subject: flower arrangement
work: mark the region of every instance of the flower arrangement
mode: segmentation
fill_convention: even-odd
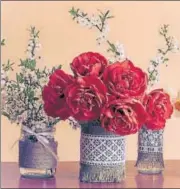
[[[47,114],[53,117],[59,117],[64,120],[71,116],[80,122],[86,121],[101,120],[101,126],[108,130],[121,135],[128,135],[137,132],[146,119],[146,112],[140,100],[144,94],[147,86],[147,75],[139,68],[135,67],[131,61],[127,60],[121,63],[117,62],[114,64],[109,64],[105,57],[98,53],[88,52],[75,57],[71,64],[71,68],[75,76],[68,75],[63,70],[57,70],[50,76],[48,84],[44,88],[43,92],[44,108]]]
[[[65,120],[71,118],[81,126],[80,153],[80,173],[79,177],[81,182],[119,182],[124,179],[125,171],[125,136],[128,135],[142,132],[144,128],[154,130],[160,130],[165,127],[166,120],[170,117],[173,111],[173,107],[169,95],[162,89],[151,90],[150,88],[158,81],[158,68],[160,64],[167,63],[168,59],[166,54],[178,48],[173,37],[168,36],[168,25],[164,25],[160,31],[160,35],[163,36],[166,42],[167,49],[158,49],[158,54],[156,58],[150,61],[151,63],[148,69],[148,74],[134,64],[130,59],[125,56],[124,46],[118,42],[114,43],[107,39],[109,28],[107,20],[113,18],[108,10],[106,13],[100,12],[97,16],[93,15],[92,17],[78,9],[72,8],[69,12],[77,23],[90,29],[96,29],[100,34],[96,40],[99,46],[105,42],[108,46],[107,51],[112,55],[108,58],[97,52],[84,52],[75,57],[71,62],[70,67],[74,75],[70,75],[61,70],[56,70],[49,78],[48,84],[44,87],[43,91],[44,109],[47,115]]]
[[[13,71],[14,64],[10,60],[5,64],[2,65],[1,78],[2,111],[2,115],[6,116],[11,122],[11,123],[15,123],[21,126],[21,134],[20,139],[15,142],[13,146],[19,141],[19,162],[20,174],[25,177],[39,177],[43,178],[52,177],[55,173],[57,165],[58,158],[57,153],[57,143],[54,138],[55,125],[60,121],[60,119],[51,117],[46,114],[43,107],[42,94],[43,87],[46,83],[50,75],[56,70],[61,69],[61,65],[54,67],[51,69],[46,68],[40,69],[37,67],[37,63],[41,61],[41,56],[38,55],[38,51],[41,46],[39,42],[39,31],[34,27],[30,27],[29,31],[30,35],[26,52],[28,56],[24,59],[20,59],[20,63],[19,65],[20,71],[16,75],[15,79],[11,79],[9,72]],[[5,45],[5,40],[1,41],[1,45]]]
[[[3,97],[2,100],[2,115],[6,116],[12,123],[16,123],[20,125],[25,125],[34,132],[42,132],[53,126],[61,120],[58,118],[53,118],[46,115],[43,108],[42,94],[42,90],[52,72],[57,69],[61,69],[61,66],[55,67],[49,69],[45,68],[41,70],[37,67],[37,63],[41,57],[39,57],[37,53],[41,46],[39,43],[39,31],[37,31],[35,27],[31,27],[29,31],[30,33],[30,37],[27,48],[26,53],[27,51],[27,58],[23,59],[20,59],[20,65],[19,63],[20,72],[16,74],[15,80],[11,79],[9,72],[13,71],[13,67],[14,63],[9,60],[6,64],[2,64],[1,79],[1,93]],[[5,45],[5,40],[1,41],[1,45]],[[33,138],[30,134],[30,138],[34,139]]]
[[[126,94],[125,90],[121,90],[118,92],[117,88],[114,87],[114,84],[120,88],[124,88],[125,84],[129,87],[130,82],[126,80],[124,83],[116,78],[116,72],[123,75],[123,72],[119,71],[118,66],[114,65],[125,64],[123,63],[129,59],[125,55],[124,45],[118,42],[113,43],[107,38],[107,34],[110,30],[108,24],[109,19],[114,17],[110,15],[110,11],[105,12],[99,11],[99,14],[90,16],[79,9],[75,9],[74,6],[69,12],[75,21],[82,26],[96,29],[100,32],[100,36],[95,40],[98,41],[98,45],[105,43],[108,45],[107,52],[114,54],[109,59],[109,63],[113,65],[108,67],[117,68],[112,73],[114,80],[107,81],[106,76],[103,78],[109,91],[116,89],[112,94],[120,99],[136,97],[130,94],[136,94],[141,93],[141,98],[139,99],[143,105],[145,109],[147,115],[146,120],[144,123],[148,129],[158,130],[164,128],[166,121],[173,113],[173,109],[169,94],[167,94],[165,90],[161,89],[156,89],[152,91],[152,89],[159,80],[159,67],[164,63],[167,67],[168,60],[169,60],[167,56],[169,52],[179,52],[179,44],[175,37],[170,36],[168,33],[169,25],[163,25],[160,29],[159,34],[164,38],[166,47],[164,48],[159,48],[157,55],[154,59],[150,60],[150,64],[147,69],[148,74],[139,74],[139,78],[134,79],[134,83],[130,83],[135,87]],[[142,77],[147,77],[148,82]],[[135,86],[139,86],[140,87],[136,89]],[[111,72],[111,69],[105,69],[108,70]],[[107,73],[103,75],[108,75]],[[122,76],[118,76],[119,78]]]

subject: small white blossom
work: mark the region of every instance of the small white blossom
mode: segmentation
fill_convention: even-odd
[[[106,36],[102,34],[100,34],[100,35],[96,40],[98,45],[101,45],[104,41],[105,43],[106,37]]]
[[[37,45],[36,43],[35,50],[35,51],[39,51],[41,48],[41,44],[39,42]]]
[[[115,57],[111,57],[110,56],[109,61],[113,63],[116,62],[116,58]]]
[[[29,47],[33,47],[34,45],[33,40],[29,40],[28,45]]]
[[[27,116],[27,113],[26,112],[22,114],[17,117],[17,122],[20,124],[24,124],[22,123],[26,120]]]
[[[162,64],[164,60],[164,56],[162,54],[158,54],[155,58],[154,61],[158,64]]]
[[[3,69],[1,67],[1,87],[2,89],[5,85],[6,83],[6,79],[5,81],[6,78],[6,75]]]
[[[171,47],[171,52],[177,53],[178,51],[179,53],[180,48],[179,41],[173,37]]]
[[[92,15],[91,19],[90,17],[90,23],[91,21],[92,25],[96,26],[101,27],[101,23],[102,25],[100,18],[98,16]]]
[[[34,38],[35,43],[38,43],[39,42],[39,38],[37,37]]]
[[[109,25],[106,23],[105,24],[103,27],[102,32],[106,34],[110,31]]]
[[[94,26],[92,24],[91,22],[87,22],[86,27],[90,29]]]
[[[70,126],[72,126],[73,129],[76,129],[81,127],[79,123],[72,117],[70,117],[68,118]]]
[[[82,17],[83,18],[79,17],[77,19],[78,23],[82,26],[87,26],[88,24],[88,20],[86,18]]]
[[[83,12],[79,10],[78,13],[80,16],[83,16]]]
[[[40,82],[42,86],[46,85],[48,81],[48,78],[43,77],[39,79],[39,83]]]
[[[6,82],[5,80],[1,79],[1,88],[3,88]]]
[[[124,45],[119,42],[116,42],[115,45],[116,50],[116,54],[114,55],[112,56],[114,57],[110,57],[111,62],[122,61],[126,59],[127,58],[125,54]]]
[[[151,72],[155,69],[155,66],[151,64],[148,68],[148,71]]]
[[[29,59],[31,60],[35,60],[36,58],[37,57],[33,56]]]
[[[5,106],[7,95],[6,97],[6,93],[3,89],[3,91],[1,91],[1,107],[3,108]]]
[[[27,51],[31,51],[32,50],[32,46],[28,46],[27,49]]]

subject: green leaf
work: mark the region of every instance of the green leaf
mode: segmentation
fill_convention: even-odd
[[[113,52],[116,52],[116,48],[114,44],[109,42],[110,41],[107,41],[111,48]]]
[[[8,118],[9,120],[10,118],[10,117],[8,113],[4,112],[2,112],[2,115]]]
[[[4,46],[5,44],[5,39],[2,39],[1,42],[1,46]]]
[[[103,17],[104,15],[104,13],[99,9],[97,9],[100,13]]]
[[[114,17],[114,16],[108,16],[107,19],[115,18]]]
[[[76,11],[73,6],[72,8],[69,12],[72,16],[76,16],[78,10]]]
[[[18,85],[13,83],[10,85],[15,88],[18,88]]]
[[[56,68],[59,69],[63,68],[62,67],[62,65],[60,65]]]
[[[18,74],[16,72],[16,77],[17,83],[23,83],[24,79],[23,78],[23,74],[22,73]]]
[[[164,64],[166,62],[169,61],[169,58],[165,58],[163,61]]]
[[[108,17],[106,16],[108,15],[110,11],[109,10],[105,13],[104,17]]]
[[[19,84],[20,78],[20,77],[16,72],[16,79]]]
[[[36,65],[36,61],[34,60],[30,60],[29,63],[29,68],[33,71],[35,69]]]

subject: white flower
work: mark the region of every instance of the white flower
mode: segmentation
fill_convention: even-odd
[[[39,48],[40,49],[42,47],[40,43],[37,43],[35,47],[35,48]]]
[[[116,59],[117,61],[121,61],[125,59],[126,59],[125,50],[124,49],[124,45],[119,42],[116,42],[115,44],[116,50],[119,54],[120,55],[116,55]]]
[[[30,46],[28,46],[27,49],[27,51],[32,51],[32,47]]]
[[[39,42],[39,38],[37,37],[34,38],[35,43],[38,43]]]
[[[151,72],[155,69],[155,66],[151,64],[148,68],[148,71]]]
[[[3,79],[1,79],[1,87],[2,89],[5,85],[6,81]]]
[[[5,85],[6,84],[6,80],[4,79],[6,79],[6,75],[3,69],[2,68],[1,66],[1,87],[2,89]]]
[[[28,46],[31,47],[35,46],[34,45],[33,40],[29,40]]]
[[[27,76],[31,75],[31,71],[32,72],[30,69],[26,69],[25,71],[24,69],[25,73],[24,72],[25,76]]]
[[[111,57],[110,56],[109,61],[113,63],[116,62],[116,58],[115,57]]]
[[[32,60],[35,60],[35,56],[32,56],[28,59]]]
[[[98,45],[100,45],[106,40],[106,36],[104,35],[102,35],[102,32],[101,34],[96,40]]]
[[[124,51],[124,45],[122,44],[118,41],[115,43],[116,48],[118,52],[123,51]]]
[[[173,37],[171,47],[171,52],[174,52],[175,53],[179,51],[180,50],[180,46],[178,40]]]
[[[105,25],[103,27],[102,32],[107,34],[110,30],[109,26],[106,22]]]
[[[87,26],[88,22],[89,21],[85,18],[78,17],[77,19],[78,23],[82,26]]]
[[[92,27],[93,26],[91,22],[87,22],[87,25],[86,23],[87,28],[91,29]]]
[[[101,21],[99,17],[94,15],[93,14],[91,18],[90,19],[90,23],[91,21],[92,25],[96,26],[96,25],[100,27],[101,27]]]
[[[155,58],[154,61],[159,64],[163,63],[164,59],[163,55],[162,54],[158,54]]]
[[[82,11],[78,11],[78,14],[81,16],[83,16],[83,12]]]
[[[27,51],[27,58],[31,60],[32,56],[31,52],[29,51]]]
[[[72,117],[69,117],[68,119],[69,121],[70,126],[71,125],[73,129],[76,129],[81,127],[79,123]]]
[[[24,84],[23,83],[19,83],[20,91],[22,92],[24,89]]]
[[[43,77],[39,79],[39,83],[40,82],[42,86],[46,85],[48,81],[48,78]]]
[[[6,104],[6,96],[7,98],[6,93],[3,89],[3,91],[1,91],[1,106],[3,109]]]

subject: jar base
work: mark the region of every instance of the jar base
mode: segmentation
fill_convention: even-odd
[[[138,173],[143,174],[151,175],[154,174],[161,174],[163,170],[157,169],[138,169]]]
[[[28,168],[24,168],[20,167],[20,175],[25,178],[51,178],[55,175],[56,171],[56,169],[55,168],[51,169],[53,168],[47,169],[40,169]]]

